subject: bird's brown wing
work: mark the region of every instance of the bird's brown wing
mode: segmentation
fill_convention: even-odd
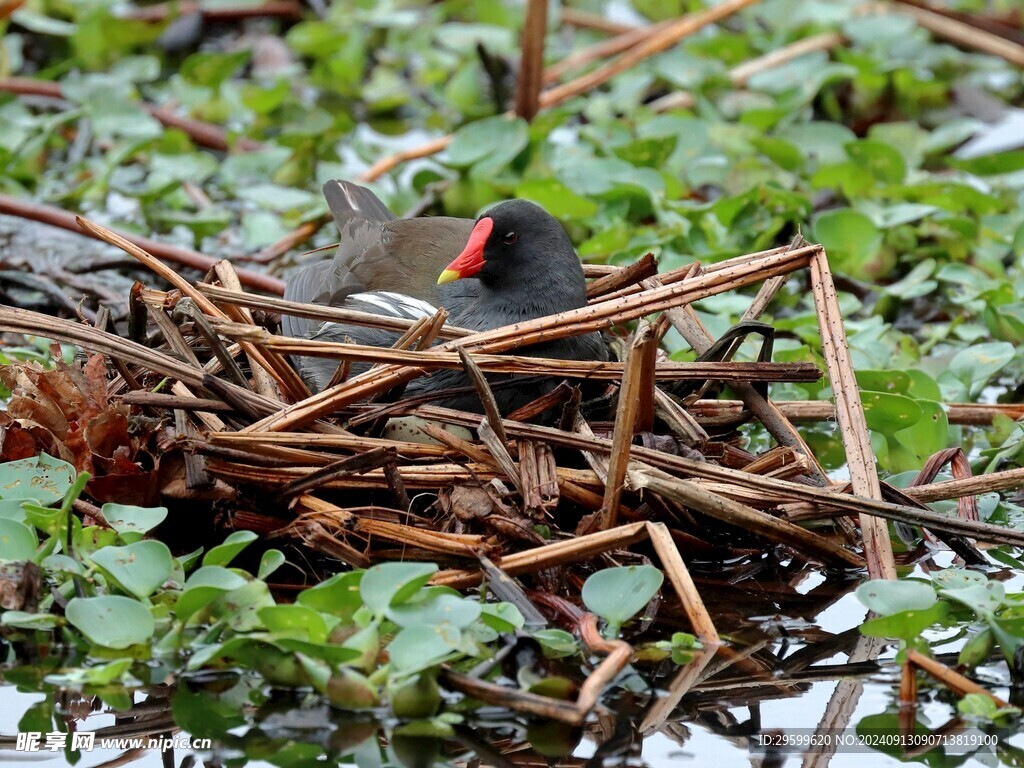
[[[465,248],[474,225],[473,220],[450,217],[426,217],[393,221],[383,226],[382,249],[387,259],[381,270],[381,278],[390,283],[387,288],[375,283],[374,289],[401,292],[427,301],[437,306],[442,303],[438,290],[437,280],[441,273]],[[353,268],[364,279],[371,279],[368,260]]]
[[[440,302],[437,280],[441,272],[461,251],[468,241],[474,222],[467,219],[436,217],[397,220],[372,191],[350,182],[330,180],[322,189],[340,231],[340,244],[332,260],[315,263],[294,272],[287,278],[285,297],[292,301],[338,306],[351,294],[370,291],[387,291],[406,294],[436,305]],[[281,329],[286,335],[307,338],[319,328],[319,322],[283,316]]]

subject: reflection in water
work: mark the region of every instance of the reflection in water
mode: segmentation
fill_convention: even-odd
[[[449,700],[442,716],[409,722],[377,718],[375,710],[357,714],[336,710],[310,691],[273,689],[251,676],[230,671],[197,673],[172,681],[167,669],[141,662],[135,676],[157,683],[141,691],[91,687],[81,691],[58,687],[60,660],[45,649],[6,644],[0,727],[5,758],[88,765],[133,763],[141,766],[244,765],[345,765],[417,768],[447,763],[495,766],[604,766],[741,765],[863,766],[865,756],[842,748],[802,754],[803,750],[757,749],[767,733],[812,733],[822,724],[898,731],[897,668],[891,661],[879,662],[856,630],[863,613],[848,597],[857,582],[838,575],[764,563],[747,564],[703,577],[701,589],[729,645],[697,653],[685,667],[649,652],[633,637],[641,652],[635,665],[624,670],[583,730],[546,722],[530,721],[498,707],[474,707],[466,700]],[[15,752],[18,732],[69,734],[95,733],[95,750],[77,755],[70,749]],[[955,708],[941,694],[919,712],[918,732],[948,719]],[[106,740],[186,738],[210,739],[211,749],[146,749],[142,742]],[[899,764],[900,749],[871,750],[871,765]],[[934,753],[916,759],[937,765],[960,765],[972,758]],[[683,617],[660,614],[658,632],[685,629]],[[1012,734],[1001,734],[1003,755],[1013,749]],[[14,659],[42,658],[38,665],[13,666]],[[564,669],[560,673],[581,681],[586,670]],[[518,670],[504,667],[505,682],[513,680]],[[766,599],[776,612],[763,616]]]

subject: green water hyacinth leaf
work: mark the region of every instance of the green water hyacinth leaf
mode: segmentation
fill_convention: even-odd
[[[589,610],[606,620],[609,625],[610,633],[617,634],[618,629],[622,624],[644,608],[660,589],[664,579],[662,571],[650,565],[641,565],[605,569],[589,576],[582,589],[582,599]]]
[[[279,550],[275,549],[270,549],[265,552],[261,558],[257,573],[257,579],[264,580],[284,564],[286,561],[285,555]]]
[[[985,575],[977,572],[964,569],[951,568],[942,570],[932,574],[932,581],[937,587],[945,589],[959,589],[971,586],[986,584],[988,580]]]
[[[223,543],[213,548],[204,556],[202,561],[204,566],[226,566],[242,551],[250,544],[258,538],[257,534],[251,531],[235,531],[227,537]]]
[[[243,587],[247,582],[243,577],[234,572],[220,566],[203,566],[194,572],[186,582],[185,587],[175,606],[176,617],[181,622],[187,622],[195,613],[208,605],[225,593]]]
[[[560,658],[573,655],[580,649],[573,635],[563,630],[557,629],[543,629],[533,633],[533,638],[542,645],[545,656],[552,658]]]
[[[351,623],[353,616],[363,603],[360,593],[360,585],[365,571],[361,570],[337,574],[317,585],[301,592],[296,599],[298,603],[320,612],[339,617],[343,623]]]
[[[27,515],[22,505],[27,502],[38,505],[38,500],[33,499],[29,500],[15,499],[0,499],[0,518],[14,520],[20,522],[27,522]]]
[[[814,234],[826,249],[829,256],[836,259],[855,277],[869,279],[872,275],[871,266],[881,247],[883,239],[881,231],[866,215],[852,209],[839,209],[821,214],[814,223]]]
[[[377,565],[367,570],[362,577],[359,589],[363,603],[377,616],[384,616],[389,607],[400,604],[408,600],[420,589],[425,586],[434,573],[439,569],[434,563],[395,562]]]
[[[949,613],[949,604],[942,602],[936,602],[931,607],[921,610],[906,610],[866,621],[861,625],[860,630],[862,634],[872,637],[891,638],[898,638],[909,642],[918,636],[924,630],[942,621]]]
[[[19,521],[7,518],[0,518],[0,561],[13,561],[32,560],[36,554],[36,550],[38,546],[38,539],[34,529]]]
[[[896,394],[890,394],[885,392],[863,391],[861,394],[865,412],[865,418],[869,428],[889,436],[913,426],[919,422],[922,416],[922,410],[916,401],[911,398]]]
[[[1013,345],[1007,342],[988,342],[973,345],[956,354],[940,377],[939,382],[947,394],[953,394],[953,399],[974,399],[994,375],[998,373],[1014,359],[1016,353]]]
[[[60,619],[55,615],[48,613],[32,613],[14,610],[7,610],[0,614],[0,626],[4,626],[30,630],[50,631],[60,624]]]
[[[401,603],[387,609],[384,615],[400,627],[409,627],[417,625],[425,625],[438,626],[444,624],[460,629],[467,627],[473,623],[480,617],[481,609],[479,601],[443,594],[426,601]]]
[[[155,528],[166,519],[168,512],[167,507],[156,507],[150,508],[124,504],[112,503],[105,503],[102,508],[103,517],[109,524],[125,541],[130,543]]]
[[[315,643],[322,643],[326,640],[328,631],[326,623],[321,615],[317,611],[299,604],[275,605],[261,608],[258,613],[261,620],[269,631],[281,636],[305,640]]]
[[[937,600],[936,592],[929,584],[916,581],[879,580],[869,581],[859,586],[856,592],[857,599],[868,609],[883,616],[888,616],[905,611],[922,611],[931,607]]]
[[[939,591],[942,596],[960,603],[970,608],[981,618],[989,618],[1002,606],[1006,597],[1005,585],[997,581],[987,581],[983,583],[979,583],[959,588],[944,588]]]
[[[516,606],[510,603],[489,603],[481,605],[480,617],[482,622],[496,631],[502,633],[507,633],[522,629],[525,624],[525,620],[522,614]]]
[[[456,131],[446,152],[446,159],[449,165],[456,167],[463,168],[482,163],[490,170],[496,171],[516,157],[529,143],[529,130],[525,121],[520,118],[511,118],[503,116],[495,116],[470,123]]]
[[[461,633],[449,625],[437,626],[419,625],[402,629],[388,646],[388,652],[392,665],[396,671],[407,673],[424,669],[437,664],[460,646]]]
[[[145,540],[121,547],[105,547],[92,554],[92,561],[127,591],[139,599],[147,598],[169,579],[172,569],[172,556],[167,546],[161,542],[152,540]]]
[[[74,481],[77,473],[71,464],[44,454],[38,456],[0,464],[0,498],[34,500],[42,506],[47,506],[62,500]]]
[[[155,630],[155,621],[147,608],[137,600],[121,596],[100,596],[102,597],[73,598],[66,607],[65,615],[69,623],[81,632],[90,642],[103,647],[122,650],[149,641]]]

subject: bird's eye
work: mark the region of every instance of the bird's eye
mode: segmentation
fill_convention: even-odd
[[[508,232],[503,239],[504,244],[508,245],[512,245],[516,242],[518,238],[516,232]]]

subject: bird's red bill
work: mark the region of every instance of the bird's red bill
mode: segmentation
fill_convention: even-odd
[[[484,248],[492,232],[494,223],[490,217],[484,217],[477,222],[472,231],[466,246],[460,255],[443,270],[437,282],[441,284],[472,276],[480,272],[484,265]]]

